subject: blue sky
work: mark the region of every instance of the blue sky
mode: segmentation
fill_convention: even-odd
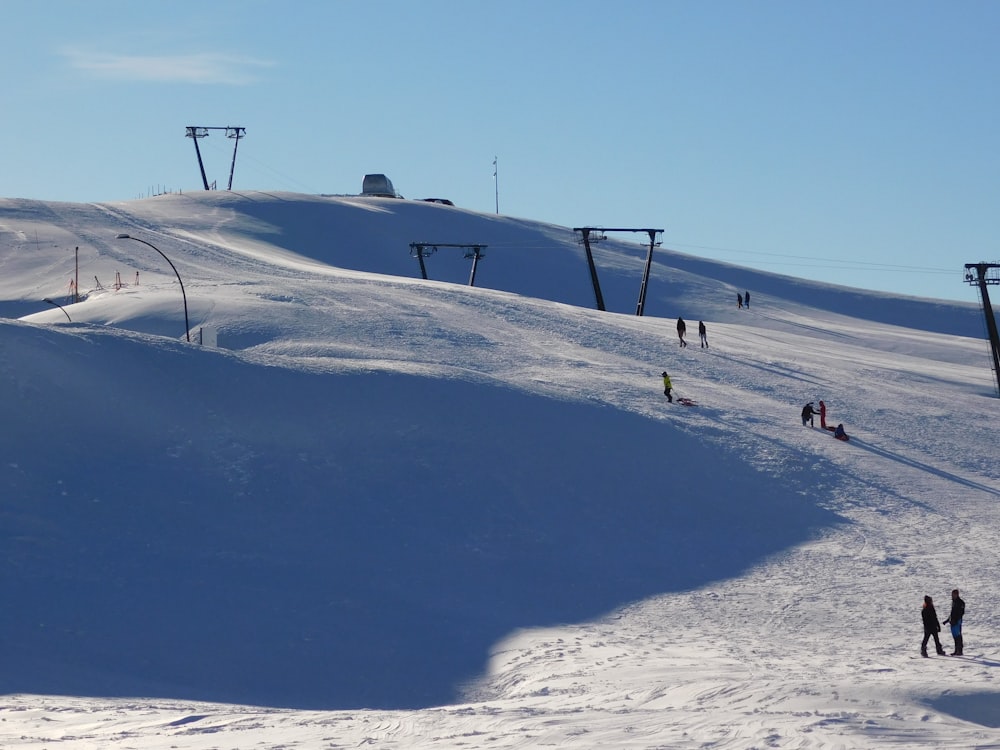
[[[997,142],[1000,4],[985,2],[568,2],[265,2],[36,2],[4,0],[5,42],[0,51],[5,108],[0,196],[86,202],[126,200],[161,190],[199,190],[202,182],[186,125],[243,126],[233,188],[328,193],[358,193],[364,173],[384,171],[407,198],[445,197],[468,209],[494,211],[497,186],[501,213],[561,224],[664,228],[664,245],[684,252],[827,282],[975,302],[977,295],[962,279],[963,263],[998,259],[995,219],[1000,197]],[[233,142],[217,131],[200,142],[209,180],[227,183]]]

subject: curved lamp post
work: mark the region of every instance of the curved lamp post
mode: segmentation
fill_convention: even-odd
[[[131,236],[126,233],[121,233],[116,235],[116,239],[127,239],[139,242],[146,245],[154,250],[164,258],[173,270],[180,285],[184,306],[186,339],[189,343],[190,341],[188,310],[184,286],[180,276],[175,266],[163,252],[147,241]]]
[[[42,302],[43,301],[57,307],[64,312],[68,320],[72,323],[72,321],[67,311],[60,305],[49,298],[43,298]]]

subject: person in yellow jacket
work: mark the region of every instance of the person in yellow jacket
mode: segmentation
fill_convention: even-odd
[[[664,393],[668,400],[668,402],[672,403],[673,399],[671,394],[672,386],[670,378],[667,372],[663,370],[662,375],[664,387]]]

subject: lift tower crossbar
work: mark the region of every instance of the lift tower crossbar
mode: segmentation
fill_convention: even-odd
[[[965,264],[966,273],[965,278],[966,282],[971,285],[978,285],[982,301],[991,348],[994,378],[998,387],[998,394],[1000,394],[1000,338],[994,314],[991,305],[987,286],[1000,284],[1000,274],[996,271],[1000,268],[1000,264],[981,262]]]
[[[476,273],[479,260],[486,256],[481,252],[489,245],[482,244],[440,243],[414,242],[409,245],[412,256],[418,259],[422,278],[427,281],[428,277],[424,258],[435,252],[442,247],[450,247],[466,249],[465,257],[473,260],[472,267],[468,286],[474,286]]]
[[[234,148],[227,190],[231,190],[239,140],[245,136],[245,128],[236,126],[215,127],[207,126],[186,126],[186,136],[193,139],[203,184],[205,190],[211,190],[206,174],[198,142],[200,138],[208,137],[210,130],[220,130],[225,131],[226,137],[234,139]]]
[[[618,232],[647,233],[649,237],[649,246],[644,267],[636,313],[637,317],[643,315],[654,247],[662,243],[656,238],[663,233],[664,229],[638,228],[613,228],[583,227],[572,230],[581,234],[596,301],[597,310],[606,311],[590,243],[606,239],[606,232]],[[597,234],[592,238],[592,232]]]

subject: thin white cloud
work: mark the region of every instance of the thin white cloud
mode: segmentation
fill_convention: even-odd
[[[86,52],[67,49],[64,53],[73,68],[91,73],[100,77],[121,80],[145,81],[173,83],[245,85],[258,81],[258,72],[273,65],[271,62],[248,57],[215,53],[198,53],[182,55],[130,55]]]

